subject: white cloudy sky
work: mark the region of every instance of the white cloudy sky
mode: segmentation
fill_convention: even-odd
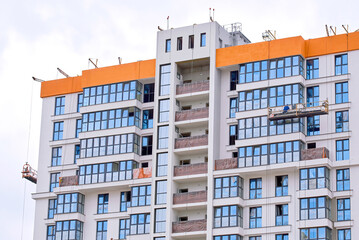
[[[21,179],[20,171],[23,164],[27,160],[36,167],[40,124],[41,104],[39,84],[32,81],[31,76],[47,80],[59,78],[56,68],[60,67],[70,75],[81,74],[81,70],[88,69],[88,57],[98,58],[100,67],[117,64],[117,57],[121,56],[125,62],[155,58],[155,45],[157,26],[166,27],[166,17],[170,15],[170,27],[184,26],[208,21],[208,7],[215,8],[215,19],[221,24],[242,22],[244,34],[253,42],[261,41],[261,33],[266,29],[276,29],[278,38],[302,35],[305,39],[325,36],[324,24],[337,26],[342,33],[341,24],[349,24],[351,30],[359,29],[358,16],[359,2],[355,0],[346,1],[322,0],[252,0],[248,1],[234,0],[183,0],[175,1],[143,0],[139,1],[115,0],[64,0],[60,1],[48,0],[0,0],[0,79],[1,83],[0,108],[0,162],[1,166],[0,183],[0,235],[2,239],[21,239],[23,205],[25,181]],[[31,193],[35,191],[35,185],[26,182],[23,239],[32,239],[34,212],[34,202],[31,198]],[[29,154],[27,154],[28,137],[30,132]],[[30,115],[31,102],[32,110]]]

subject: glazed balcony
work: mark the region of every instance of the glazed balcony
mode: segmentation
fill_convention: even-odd
[[[308,160],[320,159],[325,158],[329,158],[329,151],[327,148],[323,147],[319,148],[305,149],[301,150],[301,161]]]
[[[187,165],[175,166],[174,169],[174,176],[182,176],[198,174],[204,174],[208,172],[208,163],[206,162],[202,163],[192,164]]]
[[[195,82],[194,83],[180,84],[176,86],[176,94],[178,95],[192,93],[206,91],[210,90],[209,89],[209,81],[207,80],[203,81]]]
[[[202,146],[208,145],[208,135],[200,135],[202,136],[197,136],[180,138],[176,138],[175,141],[175,149],[186,148],[188,148]]]
[[[206,231],[207,229],[207,221],[206,219],[202,219],[200,220],[193,220],[181,222],[173,222],[172,225],[172,232],[175,233],[182,233],[200,231]]]
[[[189,110],[177,111],[175,116],[175,120],[176,122],[181,121],[193,120],[195,119],[208,118],[209,116],[209,108],[206,107],[204,108],[191,109]]]
[[[202,202],[206,202],[207,200],[207,191],[197,191],[195,192],[179,193],[173,194],[173,204],[185,204]]]
[[[60,177],[59,181],[59,185],[60,187],[73,186],[77,186],[79,182],[78,180],[78,176],[76,175],[72,176]]]
[[[229,159],[224,159],[216,160],[215,163],[215,170],[222,170],[229,169],[233,169],[238,167],[238,162],[237,158],[227,158]]]

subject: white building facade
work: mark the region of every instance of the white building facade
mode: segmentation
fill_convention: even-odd
[[[51,239],[101,240],[105,239],[156,240],[170,239],[219,240],[323,240],[350,240],[359,232],[354,220],[359,217],[356,183],[359,179],[359,159],[357,159],[355,119],[358,115],[355,77],[359,76],[359,32],[308,40],[298,37],[255,43],[251,43],[241,32],[240,23],[222,27],[216,21],[157,32],[157,59],[83,71],[82,76],[43,82],[41,93],[43,101],[37,192],[33,194],[36,204],[34,239]]]

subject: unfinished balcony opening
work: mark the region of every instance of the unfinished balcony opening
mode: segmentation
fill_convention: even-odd
[[[176,183],[174,188],[178,190],[173,194],[173,204],[176,205],[186,204],[186,205],[194,203],[203,203],[207,202],[207,182],[204,178],[203,180],[194,180],[190,182]]]
[[[188,128],[188,126],[184,126],[183,128],[177,128],[176,130],[177,134],[177,138],[175,140],[175,149],[192,148],[207,146],[208,144],[208,121],[207,124],[203,125],[199,125],[189,126],[192,128]]]
[[[207,154],[196,154],[194,155],[188,155],[178,156],[178,158],[176,162],[175,161],[174,172],[174,176],[185,176],[190,175],[203,174],[207,173],[208,169],[208,158]]]
[[[177,78],[179,83],[176,87],[176,93],[177,95],[194,93],[198,92],[209,91],[209,58],[204,58],[206,59],[202,59],[182,62],[177,63]]]

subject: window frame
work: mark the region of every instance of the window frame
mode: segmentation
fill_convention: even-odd
[[[188,40],[188,49],[193,49],[194,47],[194,35],[189,35]]]
[[[237,135],[238,131],[238,125],[230,125],[229,128],[229,145],[235,145],[235,141],[237,140],[238,134]]]
[[[133,235],[148,234],[150,233],[150,213],[142,213],[140,214],[134,214],[130,215],[130,228],[129,235]],[[140,226],[142,230],[143,228],[143,231],[138,231],[140,230],[139,228]],[[143,219],[143,223],[142,221],[141,219]]]
[[[338,229],[337,232],[338,240],[349,240],[353,239],[351,237],[351,230],[350,228],[348,229]]]
[[[299,189],[302,190],[318,189],[325,188],[330,188],[330,172],[328,168],[326,167],[312,167],[314,168],[310,168],[300,169],[299,176]],[[316,187],[312,188],[311,187],[315,181],[315,186]],[[323,168],[323,173],[319,172],[319,169],[321,172]],[[312,184],[311,182],[312,179]]]
[[[57,198],[53,199],[49,199],[48,204],[48,211],[47,218],[49,219],[53,219],[55,214],[57,214]]]
[[[54,188],[59,187],[60,172],[55,172],[57,173],[51,173],[50,176],[50,185],[49,192],[53,192]]]
[[[55,100],[55,106],[54,115],[56,116],[65,114],[65,96],[59,96],[61,97],[56,97]]]
[[[47,238],[45,239],[50,240],[55,240],[56,234],[56,229],[55,225],[48,225],[47,228]]]
[[[274,196],[279,197],[284,196],[288,196],[288,187],[289,183],[288,179],[288,175],[283,175],[281,176],[276,176],[276,195]],[[282,186],[278,186],[278,182],[279,178],[284,178],[281,181],[283,182]]]
[[[171,39],[166,39],[165,42],[165,51],[166,53],[171,52]]]
[[[165,233],[166,231],[166,208],[157,208],[159,209],[155,209],[155,216],[154,233]]]
[[[205,47],[206,45],[206,33],[201,33],[200,36],[200,47]]]
[[[350,190],[350,169],[348,168],[344,169],[337,169],[336,172],[336,191],[346,191]]]
[[[143,110],[142,128],[143,129],[152,129],[153,127],[153,109],[146,109],[148,110]]]
[[[350,144],[349,139],[342,139],[340,140],[336,140],[336,161],[341,161],[350,160]]]
[[[336,83],[335,86],[335,103],[337,104],[348,103],[349,101],[349,93],[348,86],[349,88],[348,81],[345,82]]]
[[[54,122],[53,129],[53,141],[56,141],[63,140],[64,125],[64,121],[60,121],[58,122]]]
[[[158,153],[157,155],[157,159],[156,164],[157,162],[156,175],[158,177],[167,176],[168,172],[168,153],[166,152],[162,153]],[[162,156],[163,155],[167,155],[166,159],[165,164],[160,163],[160,156]],[[165,170],[162,170],[163,169]]]
[[[238,100],[235,96],[235,98],[230,98],[230,103],[229,118],[234,118],[236,117],[236,113],[238,110]]]
[[[147,136],[143,136],[142,139],[141,152],[141,156],[153,155],[152,154],[153,138],[153,136],[151,135]]]
[[[348,74],[348,55],[346,52],[345,54],[335,55],[335,76]]]
[[[307,136],[311,136],[320,135],[320,116],[318,115],[313,116],[307,117]]]
[[[120,219],[119,230],[119,239],[126,239],[126,236],[131,235],[129,234],[130,232],[130,218],[126,218],[128,219]]]
[[[237,226],[242,227],[243,225],[243,210],[240,206],[236,205],[230,205],[226,206],[214,207],[214,217],[213,228],[218,228],[237,227]]]
[[[169,125],[161,125],[163,126],[158,126],[158,134],[157,149],[168,149],[169,130]],[[161,133],[161,132],[162,128],[164,132]]]
[[[326,219],[325,218],[329,219],[331,215],[331,209],[330,204],[331,200],[328,197],[322,196],[318,197],[302,198],[300,200],[300,213],[299,211],[300,216],[300,220]],[[323,201],[324,199],[324,203],[323,205]],[[323,217],[323,213],[324,211],[324,215]]]
[[[96,234],[96,240],[106,240],[107,238],[107,220],[103,221],[97,221]]]
[[[170,99],[163,99],[159,100],[158,118],[158,123],[160,123],[169,122],[170,104]]]
[[[151,185],[145,185],[141,186],[135,186],[131,187],[131,207],[135,207],[150,206],[151,204]]]
[[[98,194],[97,209],[97,214],[104,214],[108,213],[109,196],[108,192],[103,194]]]
[[[171,74],[171,64],[162,64],[164,65],[160,65],[160,79],[159,92],[159,96],[165,96],[170,95],[170,86],[171,82],[170,78]]]
[[[348,221],[352,220],[351,217],[351,199],[349,198],[339,198],[341,199],[337,199],[337,221]]]
[[[249,210],[249,228],[261,228],[262,226],[262,207],[251,207]]]
[[[227,177],[219,177],[214,179],[214,199],[219,199],[228,198],[239,197],[243,198],[243,187],[244,179],[239,176],[229,176]]]
[[[149,84],[144,84],[144,90],[143,99],[143,103],[152,102],[154,102],[155,85],[154,83],[147,83]]]
[[[319,78],[319,58],[314,58],[312,59],[307,59],[306,62],[306,80],[316,79]]]
[[[181,51],[183,48],[183,37],[177,37],[177,51]]]
[[[253,179],[249,179],[249,199],[261,199],[262,197],[262,178],[251,178]]]
[[[335,116],[336,120],[336,132],[348,132],[349,130],[349,110],[346,110],[342,111],[337,111]]]
[[[67,193],[65,194],[58,194],[57,197],[57,208],[56,210],[57,214],[75,213],[79,213],[84,214],[84,211],[85,197],[83,194],[79,193]]]
[[[61,166],[62,164],[62,147],[53,147],[52,149],[51,166]]]
[[[159,205],[166,204],[167,202],[167,180],[158,180],[160,181],[156,181],[156,190],[155,188],[156,194],[155,205]]]

